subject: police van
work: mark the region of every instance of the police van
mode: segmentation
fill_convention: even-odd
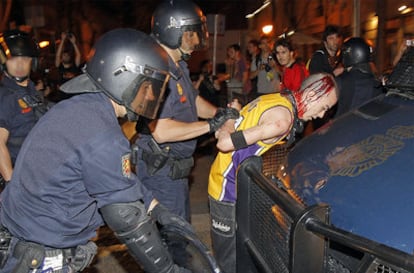
[[[280,146],[270,151],[261,158],[252,158],[243,163],[238,172],[237,237],[238,272],[375,272],[414,273],[414,70],[414,47],[410,47],[390,75],[385,84],[387,92],[356,109],[332,121],[300,141],[292,148]]]

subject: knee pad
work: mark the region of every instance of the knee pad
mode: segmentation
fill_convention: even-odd
[[[175,272],[175,267],[170,254],[162,242],[158,229],[156,225],[151,218],[146,215],[144,204],[140,202],[132,203],[120,203],[107,205],[100,209],[103,217],[107,224],[115,233],[118,239],[127,246],[131,255],[143,268],[147,273],[168,273]]]

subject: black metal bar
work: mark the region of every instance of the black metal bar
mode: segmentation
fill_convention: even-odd
[[[324,272],[324,264],[327,246],[326,241],[323,237],[307,229],[306,225],[307,219],[314,218],[322,222],[329,222],[329,207],[326,205],[314,205],[303,210],[300,218],[292,225],[290,243],[290,273]]]
[[[249,239],[248,239],[244,242],[249,254],[250,254],[259,270],[259,272],[268,273],[273,273],[269,266],[255,246],[253,242]]]
[[[251,234],[249,217],[250,219],[250,188],[252,184],[250,176],[245,173],[244,168],[244,162],[240,167],[240,169],[237,175],[237,183],[238,199],[236,207],[237,230],[236,234],[237,250],[237,272],[258,273],[258,270],[253,257],[251,255],[245,244],[245,241],[248,240]],[[256,158],[252,159],[248,159],[250,164],[256,164],[257,168],[261,168],[262,163],[260,158]]]

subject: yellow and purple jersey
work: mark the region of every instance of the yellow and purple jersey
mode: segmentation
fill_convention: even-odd
[[[288,130],[285,134],[275,141],[271,143],[264,143],[263,141],[259,141],[245,148],[230,152],[225,153],[223,152],[218,153],[211,167],[209,178],[208,192],[211,197],[217,200],[234,203],[236,200],[236,174],[238,166],[247,158],[251,156],[260,156],[275,145],[282,142],[285,137],[289,134],[290,130]],[[244,130],[252,127],[257,126],[263,113],[269,109],[275,107],[285,107],[293,114],[293,107],[288,98],[283,96],[278,93],[273,93],[271,94],[263,95],[252,101],[241,109],[240,114],[240,118],[236,121],[235,126],[236,131]]]

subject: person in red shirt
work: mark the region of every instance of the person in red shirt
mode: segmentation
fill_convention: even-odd
[[[282,75],[281,90],[286,89],[293,91],[298,91],[304,79],[309,76],[309,72],[306,67],[305,64],[296,60],[295,51],[292,44],[287,38],[282,38],[277,40],[275,44],[275,52],[278,63],[282,66]]]

